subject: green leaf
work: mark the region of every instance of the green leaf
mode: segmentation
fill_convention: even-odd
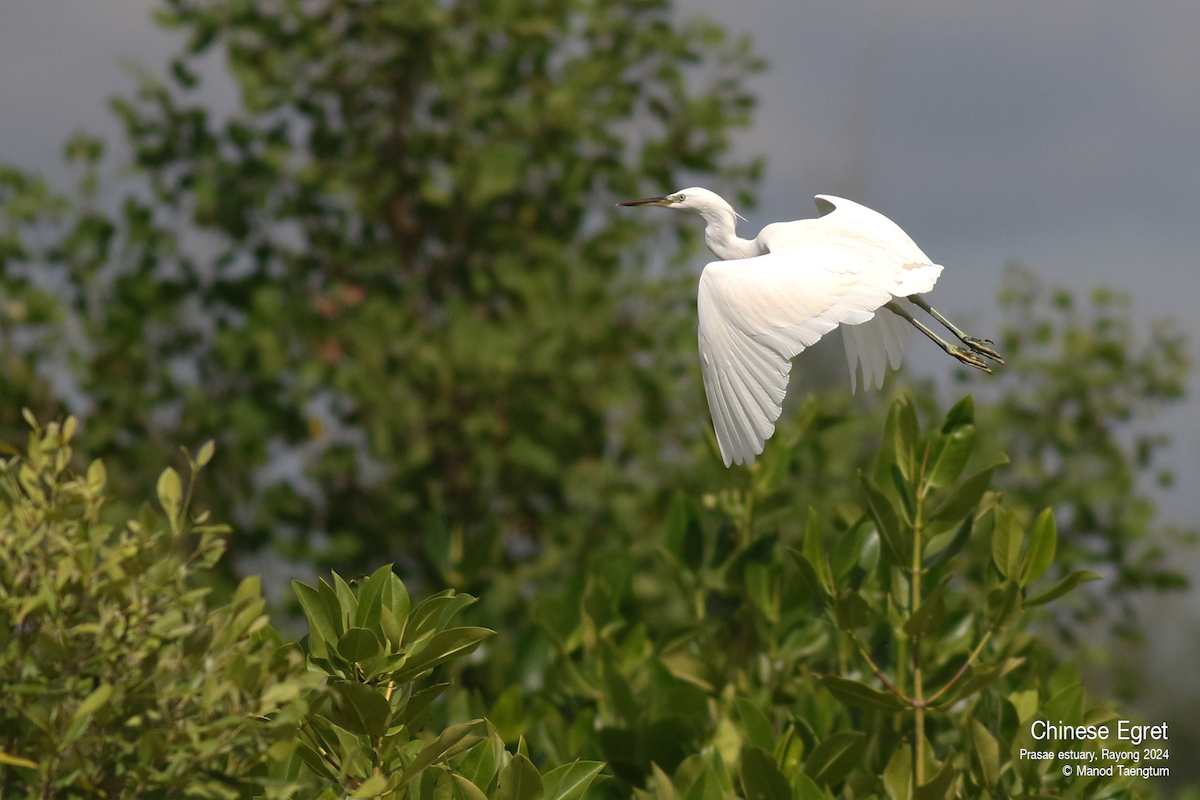
[[[415,679],[425,672],[444,662],[464,656],[474,651],[483,640],[495,634],[492,630],[479,627],[463,627],[449,629],[434,635],[425,648],[417,655],[409,659],[401,669],[394,674],[393,680],[399,683],[404,683]]]
[[[389,703],[380,691],[365,685],[351,681],[330,681],[329,688],[332,698],[331,720],[348,731],[381,738],[388,730],[388,720],[391,710]]]
[[[704,769],[699,772],[686,794],[684,794],[682,800],[712,800],[712,798],[719,798],[723,796],[720,780],[714,769],[709,765],[705,764]]]
[[[930,521],[951,521],[959,519],[973,510],[988,490],[995,468],[991,467],[980,471],[964,481],[941,503],[930,517]]]
[[[1021,749],[1030,750],[1039,750],[1045,747],[1045,743],[1034,739],[1032,735],[1031,724],[1021,724],[1014,735],[1010,751],[1010,764],[1013,772],[1021,778],[1026,787],[1035,788],[1039,785],[1041,778],[1041,767],[1046,761],[1036,759],[1022,758],[1020,753]]]
[[[1101,579],[1100,575],[1088,570],[1079,570],[1071,573],[1045,592],[1025,601],[1025,606],[1035,606],[1049,602],[1064,595],[1079,585],[1088,582]]]
[[[775,623],[779,621],[781,598],[779,582],[773,574],[770,566],[756,561],[746,561],[743,570],[743,578],[747,596],[768,622]]]
[[[388,582],[388,575],[392,574],[392,565],[388,564],[381,567],[359,586],[358,606],[354,621],[356,627],[375,630],[380,624],[383,594],[383,590]]]
[[[931,444],[930,455],[930,462],[926,476],[926,485],[931,488],[941,488],[951,484],[959,477],[973,450],[976,439],[976,431],[974,425],[966,424],[954,428],[952,432],[937,435]]]
[[[882,555],[889,564],[901,567],[912,566],[907,556],[911,544],[890,502],[869,477],[860,472],[860,481],[869,511],[876,524],[880,537]]]
[[[907,708],[906,704],[892,693],[878,690],[858,681],[846,679],[833,675],[825,675],[820,678],[820,682],[843,704],[863,708],[878,709],[889,712],[898,712]]]
[[[973,745],[975,758],[974,762],[977,767],[976,783],[989,789],[998,783],[1000,771],[999,752],[999,746],[996,740],[984,725],[977,720],[973,718],[969,720],[971,739]]]
[[[891,469],[891,477],[894,489],[902,504],[904,512],[903,518],[906,523],[911,525],[913,519],[915,515],[915,510],[914,503],[905,480],[902,474],[897,466],[893,465]]]
[[[389,567],[387,579],[382,589],[381,604],[391,610],[394,617],[402,630],[407,619],[410,608],[410,598],[405,586],[398,576]]]
[[[398,710],[396,717],[393,721],[393,725],[405,725],[412,729],[414,719],[428,708],[451,684],[444,681],[444,683],[435,684],[412,694],[402,709]]]
[[[1056,549],[1057,535],[1054,516],[1051,509],[1047,508],[1040,514],[1035,522],[1032,535],[1024,557],[1024,562],[1019,582],[1023,586],[1035,582],[1045,573],[1053,559]]]
[[[975,412],[973,398],[970,394],[958,401],[949,411],[940,432],[944,434],[949,434],[966,426],[974,426]]]
[[[405,769],[399,783],[396,788],[402,788],[421,773],[425,769],[433,764],[455,745],[468,736],[473,729],[483,722],[480,718],[446,728],[437,739],[424,747],[413,759]]]
[[[198,452],[196,459],[197,466],[202,468],[210,462],[215,452],[215,442],[210,439],[203,444]]]
[[[361,784],[359,787],[349,794],[349,798],[353,800],[363,800],[376,797],[382,794],[388,786],[388,780],[384,775],[379,772],[375,772]]]
[[[777,800],[791,797],[791,788],[787,780],[776,764],[774,758],[766,749],[750,744],[743,750],[740,773],[746,800]]]
[[[14,766],[31,769],[38,769],[38,764],[32,761],[12,755],[0,750],[0,764]]]
[[[1074,683],[1061,689],[1049,698],[1043,707],[1042,712],[1046,719],[1058,724],[1077,725],[1082,723],[1084,694],[1083,686],[1079,683]]]
[[[318,578],[317,594],[333,627],[334,636],[327,640],[332,644],[344,633],[347,626],[346,619],[342,616],[340,603],[334,589],[322,578]]]
[[[454,783],[455,787],[462,796],[463,800],[488,800],[487,796],[476,784],[465,777],[453,772],[451,776]]]
[[[334,587],[340,610],[339,618],[343,623],[345,628],[351,627],[357,615],[358,602],[352,590],[344,579],[336,572],[332,572]]]
[[[391,608],[386,605],[381,605],[379,625],[388,646],[387,650],[391,652],[399,649],[401,643],[403,632],[401,626],[397,620]]]
[[[686,797],[705,772],[712,769],[701,755],[693,753],[680,762],[670,783],[674,794],[678,798]]]
[[[807,525],[803,545],[803,553],[808,562],[812,567],[826,596],[832,595],[833,590],[830,585],[822,543],[822,526],[817,512],[810,506],[808,513]]]
[[[775,743],[775,737],[769,721],[764,713],[756,706],[747,699],[739,697],[735,699],[735,704],[746,731],[746,739],[751,744],[769,751],[774,749]]]
[[[338,636],[324,604],[317,590],[293,579],[292,585],[306,617],[310,628],[309,647],[312,654],[318,658],[327,658],[327,643],[336,643]]]
[[[178,531],[181,499],[182,495],[181,481],[177,472],[172,467],[167,467],[160,475],[157,485],[157,495],[161,505],[167,515],[173,530]]]
[[[860,764],[867,745],[866,733],[847,731],[832,734],[817,745],[806,761],[804,771],[810,777],[819,785],[828,786],[838,783],[853,769]]]
[[[91,720],[93,714],[105,706],[110,700],[113,694],[113,686],[108,683],[102,683],[83,700],[75,711],[67,731],[63,738],[64,744],[69,744],[77,740],[82,734]]]
[[[811,778],[802,771],[796,770],[793,776],[791,784],[793,798],[797,800],[823,800],[832,796],[827,791],[823,791]]]
[[[915,636],[935,632],[940,628],[945,617],[945,603],[944,596],[945,582],[941,582],[923,601],[917,611],[913,613],[903,625],[904,632],[910,636]]]
[[[508,765],[501,773],[495,795],[495,800],[541,800],[544,795],[543,781],[536,768],[525,755],[517,754],[510,761]]]
[[[849,631],[865,626],[870,620],[870,607],[857,591],[850,589],[840,591],[836,599],[834,610],[836,623],[839,628]]]
[[[993,626],[997,629],[1007,628],[1016,623],[1020,616],[1022,609],[1022,598],[1019,584],[1014,580],[1007,580],[987,594],[987,615]]]
[[[475,598],[466,594],[455,594],[452,589],[430,597],[414,608],[409,616],[404,636],[404,648],[409,651],[413,645],[444,629],[461,610],[475,602]]]
[[[869,532],[868,516],[864,515],[857,520],[846,532],[837,543],[830,558],[830,566],[835,580],[841,580],[848,574],[859,561]]]
[[[107,481],[106,469],[103,463],[100,459],[93,460],[88,468],[86,481],[90,491],[97,494],[102,491]]]
[[[960,552],[969,540],[973,529],[974,517],[968,514],[963,520],[957,532],[946,546],[924,559],[922,565],[926,572],[948,561]]]
[[[1038,689],[1030,689],[1028,690],[1010,693],[1007,698],[1016,712],[1018,721],[1023,722],[1028,719],[1037,711],[1038,705]]]
[[[1014,578],[1017,569],[1023,537],[1023,530],[1016,513],[1003,508],[997,507],[994,512],[996,516],[992,540],[992,553],[994,562],[1001,575],[1007,578]]]
[[[912,800],[912,777],[913,759],[911,746],[904,744],[896,749],[889,760],[883,774],[884,787],[890,800]]]
[[[375,658],[383,653],[383,649],[375,633],[365,628],[356,627],[348,630],[339,639],[337,645],[337,653],[348,662],[361,664]]]
[[[951,784],[956,776],[957,772],[953,765],[954,748],[950,748],[941,768],[935,776],[928,782],[914,788],[913,800],[943,800]]]
[[[308,768],[320,776],[328,780],[333,781],[337,780],[336,773],[330,770],[329,764],[314,750],[308,745],[302,742],[297,742],[295,751]]]
[[[472,747],[458,763],[455,772],[476,786],[485,789],[489,786],[499,766],[496,752],[500,749],[493,737],[490,736],[482,742]]]
[[[916,475],[916,454],[920,436],[919,426],[913,402],[907,397],[893,403],[890,412],[895,414],[895,424],[893,430],[896,465],[905,481],[913,481]]]
[[[604,762],[576,760],[577,761],[554,768],[542,776],[545,800],[576,800],[582,797],[604,767]]]
[[[939,707],[946,708],[972,695],[993,683],[1023,663],[1025,659],[1021,657],[1007,659],[1003,662],[989,666],[980,666],[973,668],[971,675],[964,683],[960,683],[952,696]]]
[[[810,599],[815,602],[823,603],[827,602],[828,596],[824,584],[819,578],[816,570],[805,554],[791,547],[784,548],[792,558],[798,569],[800,583],[805,594]]]

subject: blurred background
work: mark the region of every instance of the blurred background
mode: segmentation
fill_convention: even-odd
[[[255,13],[183,5],[172,26],[154,21],[155,3],[135,0],[58,4],[13,0],[0,4],[0,163],[17,169],[6,178],[2,415],[5,439],[20,435],[20,407],[80,414],[89,452],[124,463],[126,488],[146,487],[174,448],[216,437],[227,468],[200,489],[241,531],[233,572],[263,571],[277,599],[290,578],[396,560],[407,581],[496,588],[495,615],[573,588],[568,561],[603,557],[605,546],[574,541],[585,531],[614,531],[615,548],[656,527],[672,491],[701,496],[741,480],[714,464],[694,352],[694,277],[705,262],[695,221],[655,210],[612,210],[612,202],[702,183],[736,202],[748,237],[769,222],[815,215],[814,193],[846,196],[892,217],[945,271],[931,299],[942,312],[1010,348],[1014,365],[989,384],[917,340],[889,391],[849,399],[837,337],[799,358],[789,400],[881,420],[891,395],[905,386],[937,409],[972,390],[1014,463],[1012,491],[1067,511],[1063,557],[1114,578],[1072,617],[1043,620],[1100,693],[1115,693],[1195,746],[1200,690],[1195,524],[1200,517],[1200,439],[1194,359],[1200,282],[1200,5],[1059,3],[750,4],[707,0],[645,10],[625,27],[600,13],[593,48],[624,70],[625,84],[564,66],[582,45],[545,46],[536,27],[508,29],[505,42],[473,32],[429,52],[418,35],[384,55],[379,32],[332,13],[309,29],[266,7]],[[544,68],[562,81],[504,87]],[[528,53],[502,58],[527,36]],[[1044,431],[1029,419],[1054,412]]]

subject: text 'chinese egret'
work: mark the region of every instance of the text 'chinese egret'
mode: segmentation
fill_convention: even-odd
[[[884,216],[852,201],[825,195],[815,197],[820,218],[768,224],[753,241],[735,235],[737,214],[723,198],[705,188],[690,188],[665,196],[622,202],[622,206],[651,205],[690,211],[705,218],[705,243],[720,260],[709,263],[700,276],[698,299],[698,335],[703,381],[723,463],[752,463],[774,432],[788,384],[792,358],[840,324],[854,391],[860,365],[865,388],[882,387],[887,367],[899,368],[911,324],[960,362],[990,373],[982,356],[1001,364],[1005,363],[986,340],[969,337],[929,305],[919,294],[931,291],[943,269],[928,258],[899,226]],[[966,346],[950,345],[913,316],[917,308],[926,311]],[[876,314],[882,307],[892,313]]]

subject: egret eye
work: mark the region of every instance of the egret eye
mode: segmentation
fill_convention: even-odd
[[[676,194],[672,199],[673,202],[680,203],[684,202],[687,197],[683,194]]]

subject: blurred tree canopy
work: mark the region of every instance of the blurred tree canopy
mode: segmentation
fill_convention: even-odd
[[[171,3],[158,17],[189,36],[165,84],[148,78],[136,98],[113,101],[151,193],[128,195],[118,214],[107,214],[90,199],[100,144],[78,137],[68,149],[84,172],[82,201],[70,207],[40,201],[26,179],[10,174],[6,186],[4,273],[8,296],[27,305],[23,319],[6,319],[5,335],[69,317],[79,338],[67,344],[73,377],[87,408],[80,446],[109,460],[140,497],[151,477],[141,466],[166,446],[217,436],[223,456],[202,490],[215,511],[232,515],[255,542],[273,539],[285,556],[361,569],[392,557],[409,576],[459,585],[478,569],[504,569],[564,535],[586,543],[614,525],[627,529],[660,484],[663,458],[695,446],[702,428],[702,400],[691,384],[690,285],[681,272],[638,256],[652,231],[647,223],[614,214],[613,204],[654,186],[666,192],[686,173],[742,186],[754,167],[728,164],[728,134],[750,120],[744,78],[760,66],[744,42],[731,43],[711,24],[676,25],[665,2],[427,3]],[[194,101],[195,61],[221,47],[242,92],[243,112],[220,122]],[[50,344],[42,340],[6,363],[4,429],[14,432],[22,404],[47,414],[57,402],[28,368]],[[38,260],[14,229],[60,211],[59,237],[37,268],[60,307],[30,293],[37,278],[14,265]]]

